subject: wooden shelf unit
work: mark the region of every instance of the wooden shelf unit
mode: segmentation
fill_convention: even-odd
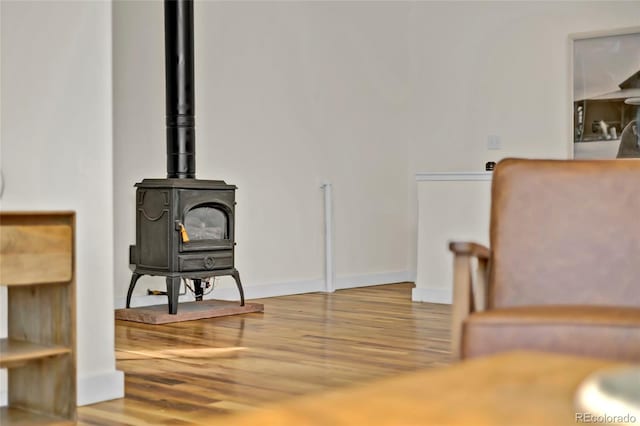
[[[75,212],[0,212],[0,285],[8,287],[8,337],[0,340],[0,368],[8,368],[8,406],[0,409],[0,425],[53,425],[74,424],[76,416],[75,291],[75,251],[74,246]]]

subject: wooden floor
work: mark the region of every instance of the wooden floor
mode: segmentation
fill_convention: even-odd
[[[449,305],[411,303],[411,283],[388,285],[344,290],[331,294],[318,293],[263,299],[265,312],[162,325],[116,321],[116,348],[117,368],[125,373],[125,398],[79,408],[79,425],[199,425],[203,419],[277,403],[295,396],[364,383],[371,380],[421,368],[446,365],[449,358]]]

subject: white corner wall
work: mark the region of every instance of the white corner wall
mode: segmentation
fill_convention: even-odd
[[[82,405],[102,400],[122,397],[124,393],[124,377],[115,368],[113,302],[113,248],[111,52],[111,3],[107,1],[97,2],[2,2],[0,7],[1,23],[1,137],[0,162],[5,184],[4,194],[0,200],[2,210],[75,210],[77,215],[76,239],[78,404]],[[6,309],[2,309],[3,320],[6,324]]]
[[[391,3],[221,2],[196,2],[195,23],[197,177],[204,179],[221,179],[237,185],[237,263],[248,297],[322,290],[324,269],[322,180],[331,181],[334,191],[335,263],[338,287],[407,280],[409,240],[407,167],[408,113],[412,88],[408,79],[408,46],[406,41],[407,5]],[[116,305],[123,305],[129,281],[128,246],[135,241],[135,183],[146,177],[166,176],[165,139],[163,8],[161,2],[114,2],[114,117],[115,281]],[[142,295],[149,288],[164,288],[164,279],[143,277],[136,288],[136,295]],[[238,298],[233,285],[227,280],[214,296]],[[137,296],[134,303],[151,303],[147,296]]]
[[[412,2],[408,27],[410,48],[410,78],[413,95],[411,140],[409,144],[410,226],[412,236],[416,235],[417,214],[415,172],[483,172],[485,161],[497,161],[505,157],[569,158],[571,154],[571,114],[569,34],[637,26],[640,18],[640,2],[529,2],[512,2]],[[499,135],[503,150],[491,151],[486,148],[488,135]],[[414,251],[411,256],[414,265],[416,255]],[[435,221],[447,219],[436,216]]]

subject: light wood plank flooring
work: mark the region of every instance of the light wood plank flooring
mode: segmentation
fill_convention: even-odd
[[[449,362],[449,332],[450,310],[448,305],[411,302],[411,282],[337,291],[333,294],[318,293],[263,299],[265,312],[163,325],[150,325],[116,320],[116,346],[117,368],[126,374],[126,398],[79,408],[79,425],[199,425],[204,419],[277,403],[293,397],[366,382],[371,380],[421,368],[445,365]]]

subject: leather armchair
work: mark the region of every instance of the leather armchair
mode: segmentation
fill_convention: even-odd
[[[468,358],[517,349],[545,351],[640,362],[640,160],[599,160],[593,161],[505,159],[497,165],[493,174],[490,231],[490,249],[474,243],[451,242],[450,249],[454,254],[453,313],[452,346],[454,357]]]

